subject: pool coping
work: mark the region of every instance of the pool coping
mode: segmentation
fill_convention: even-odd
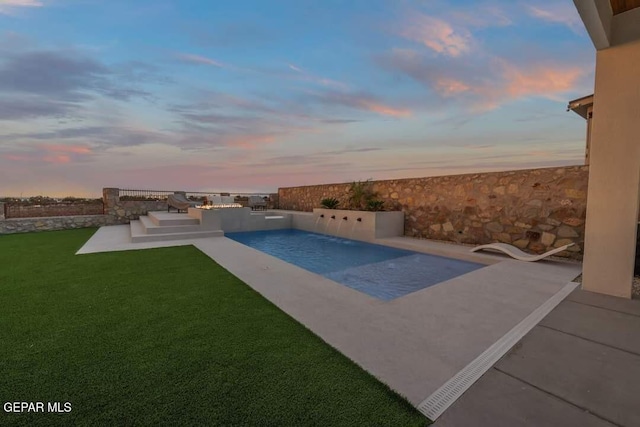
[[[78,253],[139,249],[192,244],[277,306],[418,407],[461,371],[565,287],[581,270],[580,264],[553,260],[531,263],[512,260],[499,255],[469,253],[468,247],[409,238],[376,239],[373,243],[484,263],[486,267],[387,302],[369,296],[224,237],[138,244],[126,243],[124,226],[102,227]]]

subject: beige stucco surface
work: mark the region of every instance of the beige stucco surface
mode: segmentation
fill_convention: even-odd
[[[587,212],[586,216],[583,289],[627,298],[631,297],[639,203],[640,175],[640,41],[599,50],[596,57],[596,74],[593,115]]]

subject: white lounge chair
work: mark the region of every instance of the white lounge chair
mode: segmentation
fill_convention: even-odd
[[[515,259],[522,261],[534,262],[563,251],[569,247],[574,245],[576,243],[571,243],[554,249],[539,255],[535,255],[526,253],[512,245],[504,243],[492,243],[475,247],[469,251],[474,252],[481,250],[490,249],[502,252],[510,256]]]
[[[197,203],[186,198],[185,194],[180,192],[176,193],[168,196],[167,203],[168,208],[167,211],[169,212],[171,208],[176,208],[179,214],[181,210],[183,211],[187,211],[189,207],[195,207]]]
[[[253,210],[262,209],[266,209],[267,205],[266,201],[261,197],[259,196],[253,195],[248,197],[248,206]]]

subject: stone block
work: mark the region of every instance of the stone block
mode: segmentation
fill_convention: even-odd
[[[498,233],[503,231],[504,229],[504,227],[499,223],[495,222],[491,222],[487,224],[486,223],[485,227],[487,230],[493,233]]]
[[[546,251],[547,246],[546,246],[540,242],[531,242],[528,247],[532,252],[538,253],[542,253]]]
[[[528,245],[529,244],[529,240],[525,239],[520,239],[513,241],[513,245],[521,249],[525,249]]]
[[[554,247],[559,247],[575,242],[571,239],[563,238],[564,239],[559,239],[555,242]]]
[[[531,227],[531,225],[526,223],[521,222],[517,222],[514,224],[517,228],[518,227],[525,229],[530,229]]]
[[[573,227],[577,227],[583,225],[585,221],[579,218],[568,218],[563,221],[563,223]]]
[[[585,192],[581,190],[579,190],[572,188],[563,189],[566,196],[571,198],[578,199],[584,199],[586,196]]]
[[[557,231],[557,235],[564,238],[571,237],[579,237],[578,233],[572,228],[564,225],[559,227]]]
[[[499,242],[506,243],[511,243],[512,239],[510,234],[506,233],[493,233],[492,236],[493,239]]]
[[[547,246],[547,247],[552,245],[556,238],[555,234],[544,232],[543,231],[540,241],[543,245]]]

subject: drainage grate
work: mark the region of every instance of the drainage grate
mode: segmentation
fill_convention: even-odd
[[[442,386],[417,406],[419,411],[434,421],[450,406],[477,380],[527,333],[536,325],[570,293],[580,284],[573,282],[569,282],[559,291],[555,294],[495,343]]]

